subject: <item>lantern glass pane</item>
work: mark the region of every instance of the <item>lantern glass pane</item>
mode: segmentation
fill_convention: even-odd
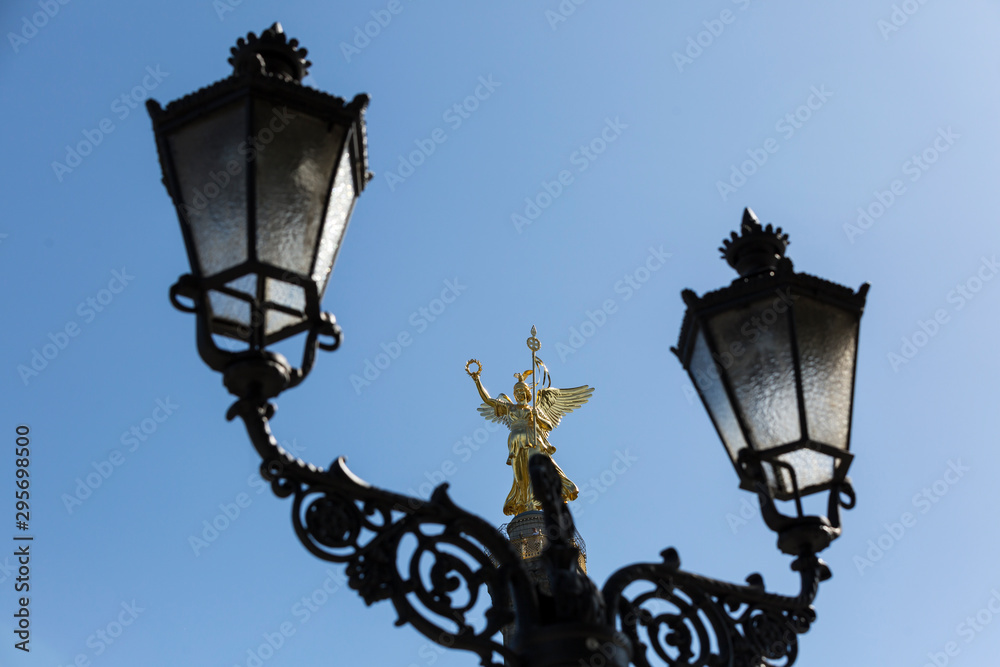
[[[788,306],[779,294],[773,299],[769,298],[723,312],[712,317],[708,325],[721,356],[740,410],[755,446],[762,450],[797,441],[801,438],[796,383],[789,330]]]
[[[324,293],[336,256],[346,230],[356,195],[351,166],[350,150],[344,150],[339,163],[335,181],[332,189],[313,275],[313,280],[317,283],[320,297]]]
[[[257,274],[248,274],[226,283],[226,287],[244,294],[253,299],[256,298]]]
[[[250,303],[213,290],[208,291],[212,320],[223,320],[247,327],[250,325]]]
[[[190,122],[169,136],[168,141],[171,159],[178,182],[177,203],[181,217],[190,227],[198,265],[191,268],[207,278],[247,260],[247,247],[246,157],[238,150],[246,135],[246,108],[244,103],[234,103]]]
[[[778,460],[785,462],[794,468],[799,491],[804,492],[811,488],[821,486],[829,483],[833,480],[837,460],[833,457],[810,449],[800,449],[778,456]],[[780,498],[790,497],[794,492],[791,476],[788,469],[765,461],[763,465],[768,484],[771,488],[772,494]]]
[[[303,314],[297,316],[268,308],[266,315],[265,335],[270,336],[287,327],[299,324],[304,318],[306,299],[304,289],[300,286],[268,278],[265,289],[265,295],[266,301],[284,306],[298,311]]]
[[[795,303],[795,319],[801,362],[803,388],[807,419],[807,429],[810,440],[845,449],[848,445],[858,327],[856,315],[837,307],[801,296]]]
[[[724,388],[717,368],[704,337],[704,331],[699,329],[689,365],[689,372],[703,399],[731,458],[735,463],[739,451],[748,446]]]
[[[257,100],[254,107],[257,138],[261,145],[257,159],[256,213],[257,217],[257,255],[263,262],[303,275],[310,275],[324,209],[343,142],[344,126],[329,123],[299,111],[292,113],[283,107],[278,108],[263,100]],[[273,137],[265,146],[264,138]]]

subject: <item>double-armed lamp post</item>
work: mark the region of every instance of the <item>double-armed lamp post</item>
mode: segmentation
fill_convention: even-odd
[[[198,352],[236,398],[226,417],[241,418],[262,461],[261,471],[278,497],[292,499],[292,524],[301,543],[318,558],[345,565],[349,584],[368,604],[389,600],[404,623],[442,646],[476,652],[482,664],[533,667],[624,665],[725,666],[792,665],[798,654],[798,638],[816,618],[811,602],[830,569],[816,556],[840,534],[839,508],[853,506],[854,496],[847,474],[858,330],[868,285],[856,291],[795,271],[785,256],[788,236],[745,211],[740,232],[723,242],[722,255],[740,274],[730,286],[699,297],[689,290],[682,294],[688,308],[675,352],[691,377],[745,489],[758,494],[763,518],[801,577],[801,591],[793,597],[766,592],[760,575],[753,574],[741,586],[685,572],[674,549],[662,551],[660,562],[631,564],[615,572],[600,590],[581,569],[572,517],[560,494],[560,479],[547,455],[528,459],[532,489],[542,506],[547,546],[531,570],[498,529],[454,504],[442,484],[427,501],[381,490],[355,477],[339,457],[327,470],[295,459],[280,447],[269,429],[274,397],[301,382],[312,369],[317,349],[336,350],[342,333],[333,316],[319,308],[356,199],[369,179],[364,112],[369,98],[361,94],[349,102],[303,86],[307,53],[276,24],[258,36],[252,33],[232,50],[233,75],[165,106],[149,101],[165,186],[177,210],[191,268],[169,291],[178,309],[196,314]],[[299,367],[269,346],[298,334],[305,340]],[[802,497],[821,492],[829,493],[827,516],[804,515]],[[794,515],[781,514],[776,501],[793,501]]]

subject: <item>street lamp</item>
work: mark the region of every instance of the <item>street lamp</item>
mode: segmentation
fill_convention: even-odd
[[[271,397],[300,382],[310,370],[319,335],[333,338],[319,346],[330,351],[338,346],[341,332],[332,315],[320,312],[320,303],[357,197],[368,181],[364,112],[369,99],[363,94],[349,102],[300,85],[310,64],[295,39],[289,41],[277,22],[259,37],[251,33],[231,50],[234,75],[161,108],[155,100],[146,102],[154,126],[165,185],[177,209],[192,271],[171,288],[171,300],[177,308],[198,313],[200,354],[212,369],[225,372],[225,384],[239,394],[251,389],[240,385],[255,383],[257,393]],[[304,331],[309,332],[302,366],[294,370],[282,355],[264,350],[266,346]],[[216,336],[237,340],[242,351],[223,350],[215,343]],[[193,306],[181,303],[181,296],[195,301]]]
[[[699,297],[688,289],[681,294],[688,306],[677,348],[671,348],[688,372],[739,475],[742,489],[762,491],[771,500],[795,500],[798,515],[794,530],[787,526],[779,531],[779,547],[787,553],[797,555],[799,539],[832,541],[838,528],[817,517],[803,518],[801,497],[824,491],[853,494],[845,476],[852,459],[849,446],[859,327],[869,285],[864,283],[857,292],[813,276],[793,272],[791,261],[784,256],[789,237],[780,228],[762,227],[752,211],[745,209],[740,234],[733,233],[720,249],[725,259],[740,275],[730,286]]]
[[[817,556],[840,532],[839,508],[853,506],[854,498],[846,472],[851,460],[848,445],[859,322],[867,285],[857,292],[794,271],[783,255],[788,236],[745,213],[741,234],[725,242],[724,256],[742,275],[731,286],[700,298],[685,290],[688,309],[676,352],[694,381],[745,488],[757,492],[766,524],[778,533],[780,550],[792,555],[803,584],[796,597],[767,593],[757,573],[740,586],[684,572],[674,549],[663,551],[661,562],[631,564],[614,573],[601,590],[584,573],[571,512],[562,499],[562,480],[548,456],[529,457],[532,492],[543,508],[545,549],[528,563],[492,525],[452,503],[444,483],[426,501],[379,489],[355,477],[340,457],[326,470],[290,456],[269,431],[273,397],[302,381],[313,365],[316,348],[335,350],[341,337],[334,318],[318,309],[354,203],[368,180],[364,116],[368,98],[361,94],[350,103],[300,85],[306,71],[305,52],[275,24],[258,37],[252,33],[232,50],[233,76],[166,106],[149,101],[165,185],[178,211],[191,268],[169,291],[174,306],[196,314],[198,352],[237,398],[226,417],[241,418],[262,461],[261,474],[280,498],[292,497],[292,522],[298,539],[316,557],[345,565],[349,584],[369,604],[389,599],[400,617],[438,645],[476,652],[482,664],[528,667],[687,665],[792,665],[798,654],[797,638],[815,618],[811,602],[830,570]],[[297,369],[267,346],[305,332],[303,362]],[[828,516],[803,516],[801,496],[829,490]],[[794,500],[797,516],[781,515],[775,501]]]

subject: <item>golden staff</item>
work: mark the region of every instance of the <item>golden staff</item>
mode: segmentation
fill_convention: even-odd
[[[531,336],[527,340],[527,346],[532,352],[532,418],[534,437],[534,444],[537,449],[539,447],[539,443],[537,431],[537,393],[536,389],[537,381],[537,368],[536,353],[540,348],[540,342],[536,335],[536,329],[534,324],[531,329]]]

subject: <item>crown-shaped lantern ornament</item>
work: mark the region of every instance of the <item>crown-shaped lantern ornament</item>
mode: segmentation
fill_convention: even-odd
[[[307,50],[299,47],[298,39],[288,39],[280,23],[276,22],[258,37],[252,32],[245,38],[239,38],[235,47],[231,47],[231,56],[228,61],[233,67],[236,75],[256,74],[275,77],[301,84],[312,63],[306,60]]]
[[[719,249],[727,263],[743,277],[763,272],[774,271],[782,259],[789,242],[787,234],[779,227],[775,229],[769,224],[762,228],[757,217],[751,209],[747,208],[744,212],[739,236],[736,232],[731,232],[731,237],[723,240],[723,245]]]

